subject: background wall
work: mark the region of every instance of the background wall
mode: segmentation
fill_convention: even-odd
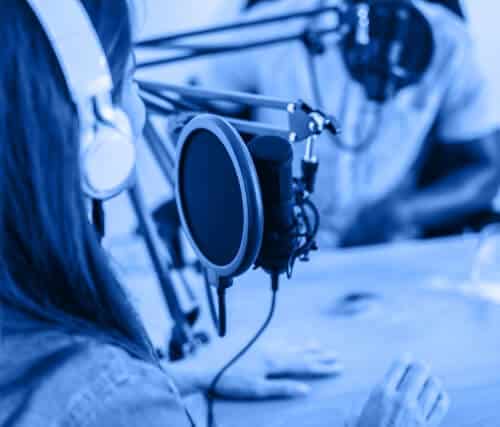
[[[466,6],[470,14],[471,26],[471,30],[476,40],[480,59],[487,74],[492,81],[495,95],[500,103],[500,1],[496,0],[466,0]]]
[[[143,0],[144,4],[144,18],[139,38],[144,38],[198,28],[229,19],[237,13],[245,2],[244,0],[150,0]],[[183,63],[179,65],[170,66],[161,70],[163,77],[167,76],[175,80],[182,80],[194,65],[189,63]]]
[[[244,0],[145,0],[145,7],[146,19],[142,34],[146,36],[192,28],[231,16],[240,9]],[[470,17],[471,29],[477,41],[481,60],[490,74],[499,77],[495,87],[500,99],[500,39],[500,0],[463,0]]]

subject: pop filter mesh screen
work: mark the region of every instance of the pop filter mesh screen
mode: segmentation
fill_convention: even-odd
[[[195,243],[209,261],[219,266],[224,266],[232,262],[239,250],[243,236],[243,196],[233,163],[223,144],[215,134],[206,130],[197,130],[190,135],[182,150],[179,166],[179,193],[186,222]]]

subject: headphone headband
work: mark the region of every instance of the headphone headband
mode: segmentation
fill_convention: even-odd
[[[90,99],[100,94],[110,93],[112,89],[112,80],[106,57],[90,19],[83,6],[79,0],[65,0],[61,1],[47,0],[26,0],[37,17],[51,43],[53,50],[57,57],[73,101],[80,107]]]
[[[132,132],[128,116],[120,108],[113,105],[111,94],[113,83],[106,56],[90,18],[80,0],[26,0],[36,16],[48,38],[62,71],[72,100],[76,106],[80,122],[80,165],[82,177],[82,189],[87,196],[96,199],[105,200],[118,194],[129,185],[134,175],[135,151]],[[102,0],[111,2],[117,0]]]

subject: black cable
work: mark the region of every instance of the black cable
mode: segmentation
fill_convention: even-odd
[[[310,200],[309,199],[304,201],[304,206],[306,206],[310,208],[313,213],[315,220],[312,234],[316,235],[319,229],[320,225],[320,214],[318,209],[314,203]]]
[[[246,354],[262,335],[266,330],[271,322],[275,312],[276,304],[276,297],[279,286],[279,274],[273,273],[271,276],[271,280],[272,296],[270,309],[267,318],[252,339],[216,374],[209,387],[207,393],[207,427],[216,427],[214,409],[216,394],[216,387],[225,373],[240,359]]]
[[[305,255],[306,255],[315,248],[316,242],[316,237],[320,227],[320,214],[318,209],[312,201],[305,198],[299,206],[300,210],[300,215],[303,219],[303,224],[307,230],[303,233],[300,233],[300,237],[304,238],[305,242],[293,251],[290,257],[287,272],[287,277],[290,278],[292,274],[294,265],[296,260]],[[313,224],[311,227],[311,222],[306,212],[306,207],[310,209],[313,215]]]

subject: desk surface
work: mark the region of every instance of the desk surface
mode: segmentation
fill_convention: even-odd
[[[458,291],[459,287],[467,281],[474,253],[476,237],[459,238],[314,254],[311,263],[297,264],[292,281],[282,280],[276,316],[260,345],[271,345],[276,342],[299,343],[315,340],[338,351],[346,369],[342,377],[315,382],[312,395],[305,399],[256,403],[234,402],[219,402],[215,410],[222,426],[340,426],[345,415],[357,413],[369,390],[383,374],[395,357],[408,353],[431,364],[435,373],[443,379],[453,399],[451,411],[444,426],[464,427],[473,426],[496,427],[500,425],[500,344],[499,339],[500,305]],[[252,272],[242,276],[228,293],[229,337],[215,343],[217,351],[207,352],[206,363],[221,364],[238,349],[255,331],[267,313],[270,297],[268,278],[261,272]],[[127,280],[155,341],[161,343],[169,329],[157,290],[150,286],[152,279],[143,273],[128,274]],[[354,316],[342,315],[334,310],[338,299],[351,292],[370,292],[378,297],[372,309]],[[199,415],[204,412],[193,403],[193,411]],[[435,285],[448,284],[438,289]],[[206,318],[201,322],[209,325]]]

